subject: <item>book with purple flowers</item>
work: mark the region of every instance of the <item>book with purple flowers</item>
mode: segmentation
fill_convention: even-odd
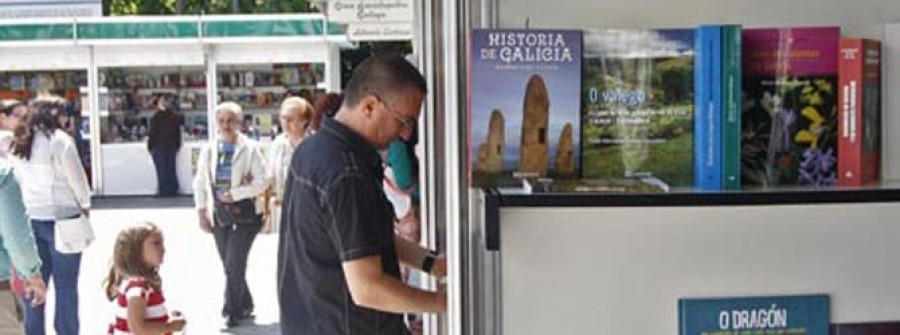
[[[786,185],[832,186],[837,184],[837,107],[838,53],[840,34],[840,27],[804,27],[797,28],[746,29],[743,33],[743,90],[744,100],[742,110],[741,176],[743,185],[753,187],[766,187]]]

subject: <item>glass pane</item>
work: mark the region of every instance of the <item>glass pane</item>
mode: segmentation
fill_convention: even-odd
[[[165,173],[165,178],[176,178],[179,192],[186,193],[191,191],[192,149],[201,147],[208,137],[206,83],[205,68],[198,66],[186,67],[147,67],[103,68],[99,69],[101,119],[100,132],[103,163],[104,195],[145,195],[156,194],[160,189],[156,164],[164,164],[160,173]],[[148,139],[151,128],[151,119],[154,126],[159,127],[154,147],[156,158],[149,152]],[[166,164],[160,162],[170,160],[175,155],[175,176],[171,176]],[[167,191],[171,184],[165,182]],[[180,143],[176,138],[180,132]]]
[[[279,106],[284,99],[294,96],[302,97],[313,103],[318,94],[323,93],[322,85],[324,76],[324,63],[291,63],[286,64],[224,65],[219,65],[218,80],[218,102],[231,101],[238,103],[243,109],[243,123],[240,131],[252,138],[264,142],[268,142],[280,133],[280,127],[278,119]]]
[[[206,83],[204,70],[200,67],[150,67],[146,68],[101,68],[99,76],[101,93],[107,91],[107,95],[101,94],[101,107],[105,105],[106,109],[101,111],[101,143],[141,142],[146,139],[150,119],[156,111],[165,108],[182,116],[183,120],[182,132],[184,141],[207,139],[206,104]]]

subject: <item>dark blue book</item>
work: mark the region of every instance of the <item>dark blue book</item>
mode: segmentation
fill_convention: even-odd
[[[679,300],[679,335],[729,335],[742,334],[765,335],[790,334],[795,335],[829,335],[830,301],[828,295],[814,295],[743,297],[721,298],[696,298]]]
[[[700,70],[695,71],[695,107],[694,130],[694,186],[699,189],[706,190],[722,190],[723,175],[722,158],[722,85],[722,57],[723,53],[722,42],[722,26],[714,25],[705,25],[696,29],[695,49],[695,68]]]

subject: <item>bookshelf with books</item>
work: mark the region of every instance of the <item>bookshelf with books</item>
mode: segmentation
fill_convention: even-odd
[[[723,155],[756,168],[722,179],[723,185],[706,189],[672,187],[665,193],[578,187],[547,187],[547,180],[530,181],[525,187],[472,190],[459,196],[470,214],[448,228],[449,240],[460,241],[461,254],[473,256],[461,265],[473,273],[461,279],[460,297],[475,294],[471,302],[462,302],[461,313],[476,320],[475,328],[486,334],[598,333],[603,334],[670,334],[678,332],[677,299],[695,297],[798,295],[821,292],[832,296],[830,322],[845,324],[900,320],[900,268],[888,266],[900,248],[894,241],[900,237],[894,218],[900,214],[900,164],[900,147],[890,140],[900,135],[900,117],[895,113],[900,69],[891,67],[900,57],[900,24],[885,34],[886,25],[900,21],[900,3],[876,2],[856,3],[805,0],[777,3],[693,0],[626,2],[500,0],[496,1],[464,1],[472,18],[467,26],[455,28],[459,37],[468,36],[470,28],[515,29],[647,29],[690,28],[711,24],[744,29],[738,40],[732,34],[731,51],[722,53],[721,89],[729,91],[718,103],[723,114],[708,125],[740,124],[743,155],[749,138],[762,134],[752,156]],[[883,41],[882,112],[880,136],[881,178],[877,182],[855,186],[838,186],[838,41],[840,37],[868,38]],[[758,67],[733,72],[735,46]],[[774,40],[761,48],[751,32],[774,27]],[[753,80],[759,83],[753,97],[736,95],[734,88]],[[826,41],[810,42],[803,29],[820,30],[814,34]],[[474,50],[460,47],[456,59],[466,59]],[[658,88],[651,75],[639,84]],[[670,156],[663,168],[674,168],[677,162]],[[459,102],[473,98],[460,89]],[[742,109],[733,108],[735,97],[741,99]],[[558,184],[579,185],[578,181],[564,180]],[[733,128],[728,146],[735,148]],[[736,120],[732,111],[746,114]],[[747,119],[748,107],[756,114]],[[543,191],[535,191],[534,185],[543,185]]]

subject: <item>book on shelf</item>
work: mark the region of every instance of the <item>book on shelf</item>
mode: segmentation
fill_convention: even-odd
[[[694,187],[703,190],[720,190],[724,181],[723,168],[723,139],[722,135],[723,101],[723,65],[722,61],[723,47],[722,27],[718,25],[704,25],[695,29],[694,72],[694,112],[693,169]]]
[[[468,161],[470,186],[485,187],[516,183],[516,178],[575,178],[579,176],[580,140],[580,102],[582,54],[582,32],[577,30],[498,30],[476,29],[471,32],[471,49],[468,77],[469,102]]]
[[[724,297],[679,299],[678,304],[679,335],[716,335],[749,334],[773,335],[780,334],[811,335],[828,335],[830,319],[830,299],[827,294],[809,295],[763,296],[749,297]]]
[[[832,324],[830,331],[831,335],[895,335],[900,334],[900,321],[884,321],[880,322],[843,323]]]
[[[585,31],[585,47],[582,96],[583,101],[582,128],[583,140],[582,174],[586,178],[656,178],[673,187],[693,187],[694,33],[692,29],[635,30],[603,29]]]
[[[881,43],[875,40],[852,38],[843,38],[840,42],[839,65],[839,108],[840,112],[838,126],[838,186],[860,186],[877,182],[880,176],[881,124]]]
[[[837,61],[840,27],[809,27],[795,28],[780,28],[748,29],[743,31],[743,76],[742,149],[741,179],[744,186],[760,186],[765,187],[785,185],[829,186],[837,184]]]
[[[727,190],[741,190],[741,125],[742,97],[741,93],[742,73],[742,37],[742,27],[738,25],[722,25],[723,46],[722,55],[723,73],[722,92],[723,96],[722,139],[722,156],[723,188]]]

